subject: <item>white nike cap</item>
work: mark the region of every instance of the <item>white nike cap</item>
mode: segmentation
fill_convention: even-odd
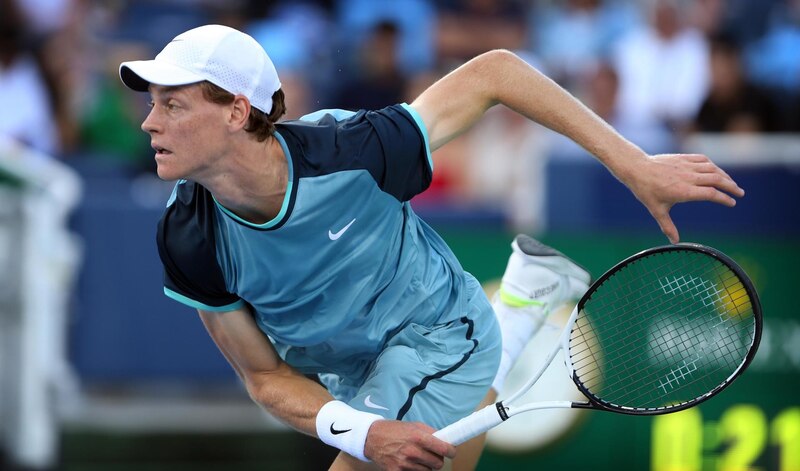
[[[208,81],[233,94],[240,94],[248,98],[252,106],[269,115],[272,108],[272,96],[281,86],[276,70],[271,60],[258,42],[250,36],[230,27],[219,25],[206,25],[184,32],[176,37],[152,60],[122,62],[119,69],[120,78],[126,86],[136,91],[147,91],[149,85],[176,86]]]

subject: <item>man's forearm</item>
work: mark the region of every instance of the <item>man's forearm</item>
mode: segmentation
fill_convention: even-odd
[[[365,444],[372,424],[379,420],[384,420],[382,416],[357,410],[343,402],[335,400],[324,388],[299,373],[284,363],[277,370],[246,381],[248,390],[253,399],[278,419],[297,430],[320,439],[325,443],[341,450],[362,461],[370,460],[365,455]]]
[[[245,379],[245,384],[251,398],[273,416],[293,428],[303,433],[313,436],[317,436],[315,422],[317,414],[322,406],[333,399],[329,392],[317,383],[306,377],[283,362],[277,370],[267,373],[259,373]]]

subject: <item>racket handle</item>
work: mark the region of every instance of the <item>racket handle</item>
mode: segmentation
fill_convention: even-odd
[[[496,403],[485,407],[457,421],[434,433],[434,436],[444,441],[456,446],[487,431],[504,421],[507,416],[500,417],[499,409],[503,407],[501,403]]]

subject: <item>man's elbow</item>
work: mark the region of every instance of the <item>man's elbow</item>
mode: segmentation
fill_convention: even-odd
[[[515,62],[521,61],[520,57],[516,54],[508,49],[493,49],[483,53],[475,58],[480,59],[484,61],[492,63]]]

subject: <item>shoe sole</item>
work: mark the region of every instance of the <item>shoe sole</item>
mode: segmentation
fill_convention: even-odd
[[[584,267],[559,251],[540,242],[524,234],[516,235],[514,241],[522,253],[529,256],[538,258],[543,257],[539,261],[565,275],[575,278],[580,281],[590,284],[592,278],[590,272]],[[557,258],[563,259],[566,263],[561,263]],[[552,257],[556,259],[549,260]]]

